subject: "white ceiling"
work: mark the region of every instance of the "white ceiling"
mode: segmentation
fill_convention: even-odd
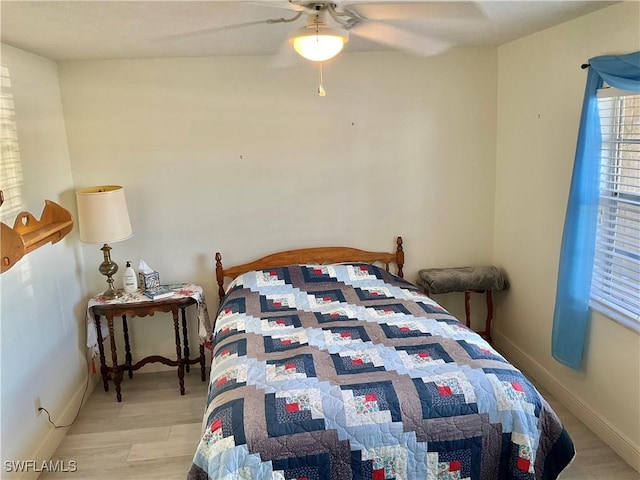
[[[227,29],[216,28],[281,17],[291,17],[296,12],[287,10],[287,2],[275,0],[191,1],[12,1],[2,0],[0,4],[2,42],[57,61],[89,59],[230,55],[270,55],[291,50],[286,43],[289,31],[304,26],[304,16],[292,23],[259,24]],[[372,0],[334,0],[339,6],[350,6],[369,19],[382,21],[386,26],[399,27],[415,36],[425,37],[424,42],[444,43],[453,46],[476,46],[499,45],[616,3],[612,1],[559,1],[549,0],[527,1],[420,1],[408,2]],[[389,49],[380,43],[352,35],[344,51],[370,51]]]

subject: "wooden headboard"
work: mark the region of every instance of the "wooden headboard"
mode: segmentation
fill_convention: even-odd
[[[216,278],[219,288],[218,292],[221,301],[224,297],[225,293],[223,286],[225,277],[234,278],[249,271],[265,269],[289,265],[315,263],[320,264],[350,262],[383,263],[389,272],[389,265],[394,262],[397,266],[397,275],[403,277],[404,254],[402,237],[398,237],[396,243],[396,249],[394,253],[366,251],[348,247],[319,247],[284,251],[272,254],[251,262],[223,269],[221,255],[218,251],[215,255],[216,265]]]

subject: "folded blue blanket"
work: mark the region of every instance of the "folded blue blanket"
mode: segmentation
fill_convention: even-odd
[[[469,290],[503,290],[508,288],[507,281],[499,269],[493,266],[481,266],[477,267],[440,268],[424,269],[420,270],[417,285],[425,289],[431,294],[438,294],[452,292],[461,292]]]

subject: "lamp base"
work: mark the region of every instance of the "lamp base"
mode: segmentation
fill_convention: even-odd
[[[118,270],[118,265],[110,259],[110,254],[111,248],[105,243],[101,249],[104,255],[104,260],[99,267],[99,272],[107,277],[108,289],[101,295],[106,298],[118,298],[122,296],[121,292],[114,289],[113,282],[114,284],[113,276]]]
[[[111,299],[115,298],[119,298],[123,296],[122,292],[114,289],[112,283],[113,283],[113,279],[111,279],[111,283],[106,291],[104,291],[101,295],[102,297]],[[109,279],[106,281],[109,282]]]

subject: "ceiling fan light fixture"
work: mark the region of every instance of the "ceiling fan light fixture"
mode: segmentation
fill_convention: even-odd
[[[322,23],[309,25],[296,30],[291,33],[288,40],[293,44],[295,51],[304,58],[311,61],[320,62],[328,60],[334,57],[343,49],[344,43],[348,42],[348,31],[330,27]]]

